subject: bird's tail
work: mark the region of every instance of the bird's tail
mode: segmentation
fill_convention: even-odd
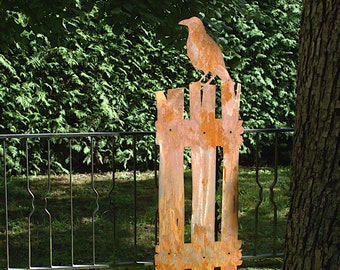
[[[224,104],[226,114],[230,116],[234,113],[235,110],[238,110],[239,106],[240,96],[241,88],[240,90],[240,85],[236,84],[232,81],[231,80],[227,81],[222,80],[221,83],[222,100],[222,104]],[[234,89],[236,85],[237,89]]]
[[[217,66],[217,71],[216,73],[220,78],[222,81],[227,82],[232,81],[228,71],[227,70],[224,66],[220,65]]]

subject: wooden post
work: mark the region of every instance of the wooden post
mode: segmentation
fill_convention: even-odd
[[[240,85],[237,85],[237,92],[234,91],[234,83],[230,81],[221,85],[222,119],[215,119],[216,86],[197,82],[190,84],[190,119],[184,119],[184,88],[156,92],[158,115],[156,126],[157,131],[156,136],[157,142],[160,146],[159,219],[159,243],[156,247],[155,263],[157,269],[172,270],[199,269],[206,270],[218,267],[223,270],[237,269],[237,265],[241,265],[241,254],[240,247],[241,243],[238,239],[238,220],[237,216],[238,149],[243,140],[240,135],[243,131],[242,122],[238,120],[240,93]],[[185,147],[191,147],[192,171],[192,205],[191,228],[191,243],[184,243],[184,186],[183,153]],[[216,149],[217,145],[223,147],[224,159],[223,164],[221,241],[215,241],[215,221]],[[203,95],[201,98],[201,87],[203,87]]]

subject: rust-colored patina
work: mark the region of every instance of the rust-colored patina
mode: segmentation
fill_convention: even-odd
[[[204,72],[203,79],[209,72],[213,75],[208,82],[208,84],[217,76],[226,82],[231,80],[230,76],[227,70],[223,59],[223,55],[219,47],[214,41],[207,33],[202,22],[198,17],[193,17],[180,21],[179,24],[183,25],[188,27],[189,33],[186,45],[187,45],[187,54],[195,69],[200,70]]]
[[[241,133],[243,134],[242,121],[238,120],[241,87],[238,83],[235,91],[235,86],[226,70],[223,74],[216,71],[211,72],[221,78],[221,97],[222,115],[221,119],[216,119],[215,114],[216,86],[208,83],[204,84],[199,81],[190,84],[190,119],[184,119],[184,88],[156,92],[158,115],[156,123],[156,140],[160,147],[159,198],[159,243],[156,247],[155,263],[156,269],[173,270],[198,269],[209,270],[218,267],[223,270],[237,269],[237,265],[241,265],[241,243],[238,239],[238,165],[239,147],[242,142]],[[184,243],[184,187],[183,154],[186,147],[191,148],[192,170],[192,205],[191,228],[191,243]],[[217,145],[223,147],[224,160],[223,165],[222,200],[221,227],[221,236],[219,241],[215,241],[215,221],[216,149]],[[200,68],[200,63],[196,63],[196,68]]]
[[[242,141],[240,134],[244,131],[238,118],[238,108],[240,93],[240,84],[237,94],[233,94],[234,86],[232,82],[222,88],[222,119],[215,119],[215,85],[204,85],[202,104],[200,94],[201,83],[197,82],[190,85],[190,119],[184,119],[184,89],[172,89],[167,91],[167,95],[162,91],[157,92],[158,119],[156,123],[157,133],[157,142],[160,146],[159,218],[159,244],[156,248],[155,264],[157,269],[213,269],[220,266],[223,270],[236,269],[241,262],[240,242],[237,238],[238,232],[237,209],[238,149]],[[193,183],[192,192],[191,243],[184,243],[184,186],[183,153],[185,147],[191,147],[192,167],[192,179]],[[221,240],[216,242],[214,237],[215,211],[215,198],[216,146],[222,146],[224,151],[222,198],[222,221]]]

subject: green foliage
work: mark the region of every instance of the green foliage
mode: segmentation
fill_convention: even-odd
[[[295,82],[297,62],[298,37],[300,12],[300,1],[263,1],[249,4],[245,2],[239,10],[234,10],[233,14],[227,11],[222,4],[217,2],[207,21],[212,36],[216,37],[225,55],[227,67],[230,71],[232,78],[242,84],[241,117],[245,123],[245,128],[282,127],[292,127],[294,115]]]
[[[240,109],[240,117],[244,122],[244,128],[256,128],[273,127],[277,128],[288,127],[293,127],[295,114],[295,97],[296,75],[298,56],[298,37],[301,6],[301,1],[297,0],[264,1],[248,3],[241,1],[236,6],[217,1],[207,9],[205,16],[205,22],[211,34],[219,44],[224,54],[227,67],[233,79],[242,84],[242,89]],[[243,145],[241,151],[249,153],[254,151],[255,139],[253,134],[245,134],[244,141],[247,148]],[[273,135],[262,135],[260,142],[262,146],[267,146]]]
[[[241,106],[241,116],[247,128],[292,126],[294,114],[294,94],[297,57],[297,38],[299,14],[299,1],[270,1],[248,4],[241,0],[236,0],[226,4],[222,1],[170,1],[161,2],[152,0],[143,3],[139,1],[69,0],[44,1],[36,0],[27,2],[14,0],[0,2],[0,15],[4,22],[0,26],[0,122],[0,133],[11,133],[154,130],[156,112],[154,92],[158,90],[186,86],[201,76],[194,70],[185,54],[186,29],[176,24],[182,18],[197,15],[203,19],[210,33],[221,46],[232,78],[242,83],[243,87]],[[143,158],[147,159],[151,154],[150,147],[152,140],[142,143]],[[85,141],[81,146],[74,146],[75,151],[83,152],[87,150]],[[101,142],[98,153],[105,151],[105,142]],[[132,139],[124,141],[123,145],[132,145]],[[130,151],[122,148],[119,152]],[[126,158],[125,152],[120,158]],[[85,162],[90,157],[85,155]]]

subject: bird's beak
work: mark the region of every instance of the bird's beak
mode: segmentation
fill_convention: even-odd
[[[178,23],[179,25],[183,25],[187,26],[188,24],[188,19],[183,19],[185,20],[182,20]]]

